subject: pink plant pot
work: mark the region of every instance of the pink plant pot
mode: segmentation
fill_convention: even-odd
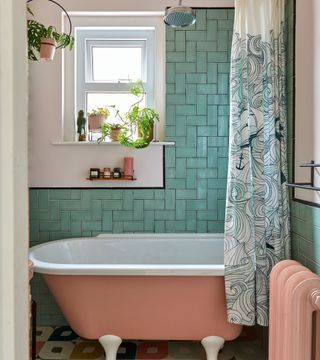
[[[88,125],[89,131],[98,131],[102,128],[101,127],[105,120],[105,117],[101,115],[90,115],[88,118]]]
[[[39,53],[41,62],[42,61],[51,61],[53,60],[57,44],[55,40],[50,38],[41,38],[41,42],[40,53]]]

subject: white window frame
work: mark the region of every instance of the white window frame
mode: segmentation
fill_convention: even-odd
[[[136,27],[129,30],[125,28],[79,28],[76,29],[76,36],[77,68],[75,89],[76,97],[76,109],[87,109],[86,99],[88,93],[100,92],[105,93],[129,93],[130,85],[128,81],[108,82],[93,82],[92,47],[97,46],[109,45],[118,46],[124,45],[129,46],[138,46],[143,49],[142,64],[143,70],[142,79],[146,93],[146,104],[153,107],[154,69],[154,28],[140,28]]]
[[[153,63],[154,58],[153,55],[153,30],[151,27],[150,30],[144,29],[138,30],[136,35],[127,30],[120,30],[116,32],[109,29],[102,31],[102,36],[108,37],[108,39],[99,39],[99,33],[91,30],[87,37],[93,36],[93,39],[87,38],[85,40],[85,51],[86,55],[85,60],[86,61],[85,68],[85,81],[88,83],[92,82],[96,83],[99,81],[94,81],[93,76],[93,65],[91,48],[98,47],[111,47],[115,48],[120,47],[135,48],[133,47],[141,48],[142,52],[141,67],[141,80],[145,81],[147,77],[146,70],[147,67],[153,69],[154,68]],[[118,79],[118,83],[125,83],[129,80],[123,79]],[[152,56],[148,58],[148,63],[147,61],[147,52]],[[149,41],[149,49],[147,50],[147,41]],[[106,83],[109,81],[100,81]],[[148,30],[148,33],[144,32]]]
[[[149,79],[144,84],[147,93],[146,100],[147,106],[154,107],[160,116],[160,123],[156,125],[156,139],[160,140],[164,139],[165,89],[165,32],[162,17],[163,13],[127,13],[123,16],[121,13],[111,14],[106,14],[85,16],[80,13],[70,13],[75,32],[75,36],[85,37],[85,27],[95,36],[86,37],[89,41],[88,46],[96,41],[101,41],[101,36],[106,30],[109,35],[109,40],[119,37],[121,32],[123,39],[141,39],[142,30],[144,30],[143,38],[145,38],[146,44],[147,59],[149,71],[142,80]],[[97,83],[92,84],[88,75],[90,65],[86,59],[87,54],[80,60],[75,61],[80,54],[75,47],[75,52],[65,52],[63,61],[64,69],[64,77],[65,83],[63,97],[63,112],[64,116],[63,133],[63,141],[76,141],[76,121],[78,109],[85,109],[86,96],[76,103],[75,99],[81,98],[75,91],[83,91],[83,89],[93,92],[102,91],[104,92],[117,89],[124,92],[129,92],[130,85],[126,82],[115,84],[101,83]],[[79,80],[75,77],[77,61],[83,61],[79,65],[86,70],[82,90],[79,84]],[[86,54],[86,48],[80,50]],[[82,42],[82,46],[85,46],[85,42]],[[151,62],[154,65],[152,70]],[[127,37],[123,36],[127,32]],[[94,87],[96,90],[91,91]],[[82,31],[78,31],[81,27]]]

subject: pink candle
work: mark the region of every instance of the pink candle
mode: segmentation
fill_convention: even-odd
[[[133,177],[133,157],[124,157],[124,177]]]

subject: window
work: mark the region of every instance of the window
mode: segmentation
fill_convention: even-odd
[[[156,126],[156,137],[160,140],[164,139],[165,109],[165,27],[163,21],[163,14],[154,12],[99,13],[85,14],[69,12],[73,24],[76,41],[75,51],[64,51],[63,119],[63,141],[73,141],[77,139],[76,132],[76,122],[78,110],[83,109],[86,113],[93,108],[116,104],[120,111],[126,111],[135,98],[129,92],[130,82],[140,78],[143,82],[146,92],[145,105],[156,108],[161,120]]]
[[[153,101],[154,67],[154,29],[150,28],[146,28],[130,30],[122,29],[85,29],[77,28],[76,33],[77,71],[76,77],[77,99],[77,107],[82,107],[89,111],[91,106],[95,106],[94,100],[105,98],[106,102],[110,93],[113,101],[117,99],[121,102],[128,100],[128,94],[129,84],[140,79],[143,81],[147,94],[147,103],[152,105]]]
[[[126,41],[119,39],[120,40],[104,41],[87,41],[87,60],[89,65],[88,82],[98,83],[96,82],[115,83],[131,81],[144,78],[143,74],[145,69],[146,47],[146,40],[138,41],[130,40]]]

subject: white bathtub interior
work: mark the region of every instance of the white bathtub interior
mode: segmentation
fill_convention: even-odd
[[[94,238],[77,238],[54,241],[33,247],[30,251],[30,258],[33,262],[36,272],[54,274],[85,274],[134,275],[143,274],[148,275],[223,275],[223,234],[102,234]]]

